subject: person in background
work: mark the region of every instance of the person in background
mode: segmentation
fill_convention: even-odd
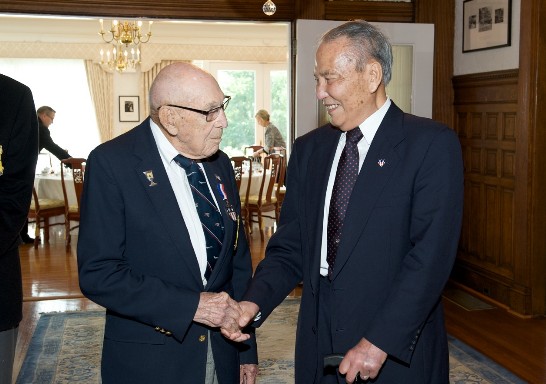
[[[270,122],[270,116],[268,112],[264,109],[260,109],[255,116],[257,123],[261,126],[265,128],[264,136],[264,148],[258,150],[254,152],[252,156],[255,157],[259,156],[260,154],[264,152],[269,155],[271,148],[276,147],[282,147],[286,148],[286,143],[281,134],[279,130],[275,125]]]
[[[56,144],[53,140],[50,132],[49,127],[53,124],[56,113],[57,112],[48,106],[43,106],[37,109],[37,113],[39,124],[39,151],[45,148],[47,150],[60,160],[63,160],[72,157],[67,151]]]
[[[39,139],[38,152],[45,148],[47,150],[60,160],[63,160],[72,157],[67,151],[56,144],[52,139],[49,127],[53,123],[56,112],[50,106],[41,106],[36,112],[38,118],[39,130]],[[24,244],[34,244],[34,238],[30,237],[28,233],[28,217],[25,225],[22,227],[20,235]]]
[[[212,75],[188,63],[173,63],[159,72],[150,89],[150,117],[131,131],[97,147],[88,157],[81,207],[81,216],[77,249],[80,287],[86,296],[107,309],[102,360],[102,383],[221,384],[254,383],[257,372],[257,354],[254,336],[247,334],[245,344],[233,343],[225,337],[239,331],[238,322],[241,311],[235,300],[241,300],[252,275],[251,257],[240,215],[240,200],[230,159],[219,148],[223,131],[228,124],[224,110],[229,102]]]
[[[288,167],[286,195],[280,217],[279,227],[268,243],[265,257],[257,267],[249,289],[240,304],[245,313],[241,318],[241,326],[254,319],[253,325],[259,326],[279,303],[302,281],[303,286],[296,341],[295,362],[296,384],[353,383],[359,379],[376,383],[449,383],[448,346],[441,301],[441,295],[455,261],[461,226],[463,202],[463,164],[460,144],[456,133],[443,124],[405,113],[387,96],[385,88],[391,78],[392,50],[388,40],[378,28],[364,21],[350,21],[329,31],[321,38],[316,54],[315,72],[317,97],[327,109],[331,123],[314,130],[296,140]],[[345,355],[338,368],[325,367],[324,357],[337,353]]]
[[[32,92],[27,86],[0,73],[0,104],[2,111],[2,118],[0,122],[0,384],[12,384],[12,372],[19,324],[22,319],[22,280],[18,246],[21,241],[19,235],[28,215],[38,154],[38,126]]]

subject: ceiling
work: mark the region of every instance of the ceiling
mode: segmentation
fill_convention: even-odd
[[[289,39],[290,24],[285,22],[245,22],[178,20],[171,20],[153,19],[151,42],[159,44],[176,44],[225,45],[274,46],[289,46]],[[99,18],[81,17],[69,17],[17,15],[0,14],[0,41],[25,42],[98,43],[103,42],[98,32],[100,29]],[[111,19],[104,18],[104,30],[109,29]],[[147,32],[147,20],[143,20],[143,31]],[[126,20],[139,20],[137,19],[122,19]]]

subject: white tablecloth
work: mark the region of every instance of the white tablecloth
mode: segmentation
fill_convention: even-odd
[[[250,195],[258,195],[263,176],[263,171],[256,171],[252,173],[252,179],[250,189]],[[240,192],[241,198],[245,198],[244,197],[248,183],[249,178],[247,173],[243,173],[241,181]],[[267,187],[267,180],[264,186],[264,191]],[[269,176],[271,171],[266,171]]]
[[[64,200],[61,176],[59,175],[40,175],[35,176],[34,184],[38,197],[41,198]],[[77,201],[71,174],[65,175],[65,180],[68,181],[67,186],[67,190],[69,205],[76,205]]]

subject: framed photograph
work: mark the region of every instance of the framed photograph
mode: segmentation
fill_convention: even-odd
[[[119,96],[119,122],[140,122],[139,113],[139,96]]]
[[[463,53],[509,46],[511,45],[511,0],[465,0],[463,4]]]

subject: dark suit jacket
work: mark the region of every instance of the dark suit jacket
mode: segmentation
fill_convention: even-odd
[[[336,260],[332,285],[335,294],[331,335],[335,352],[344,353],[364,337],[390,355],[375,383],[448,383],[448,350],[440,298],[455,259],[460,230],[463,200],[463,170],[460,144],[454,131],[431,120],[405,114],[393,104],[389,109],[374,138],[351,195]],[[245,299],[259,304],[262,314],[261,322],[298,282],[304,281],[296,344],[296,383],[312,384],[317,365],[317,338],[328,335],[317,335],[317,313],[323,214],[326,187],[333,158],[341,132],[327,124],[296,140],[288,167],[287,188],[278,230],[268,244],[265,258],[259,265]]]
[[[55,156],[60,160],[63,160],[72,157],[66,150],[62,148],[53,141],[49,128],[44,125],[38,117],[39,127],[39,152],[44,148]]]
[[[201,291],[226,292],[236,299],[241,299],[251,277],[252,271],[250,255],[243,227],[229,217],[225,209],[221,209],[225,226],[225,236],[222,251],[206,287],[204,287],[195,254],[182,216],[147,120],[133,130],[96,148],[90,154],[87,162],[82,199],[78,249],[79,278],[82,292],[93,301],[107,308],[102,366],[103,383],[204,383],[209,328],[193,322]],[[211,341],[219,383],[239,383],[239,363],[257,363],[255,340],[246,344],[229,343],[217,329],[211,329]],[[220,151],[203,164],[221,208],[225,206],[215,185],[223,182],[229,201],[240,214],[240,203],[231,163],[225,154]],[[146,176],[147,172],[153,172],[153,184]]]
[[[22,318],[22,296],[21,273],[18,249],[20,241],[19,232],[25,223],[29,210],[38,152],[38,132],[37,121],[32,93],[28,87],[4,75],[0,75],[0,107],[2,111],[0,122],[0,144],[4,150],[1,158],[4,169],[0,179],[0,331],[17,326]]]

